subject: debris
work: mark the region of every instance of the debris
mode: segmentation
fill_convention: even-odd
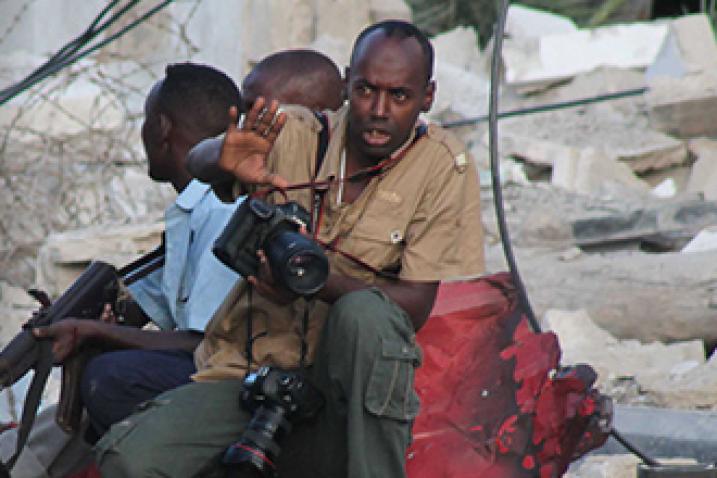
[[[668,178],[661,182],[650,191],[656,197],[664,199],[674,197],[677,192],[677,188],[674,179]]]
[[[610,159],[627,163],[632,170],[638,173],[683,164],[688,158],[686,147],[682,142],[651,129],[637,118],[632,122],[627,121],[623,113],[617,110],[575,109],[549,112],[505,120],[501,123],[500,138],[501,155],[510,155],[538,164],[552,165],[556,158],[576,155],[573,151],[588,148],[598,151]]]
[[[717,200],[717,141],[707,138],[696,138],[688,142],[688,148],[691,154],[695,156],[696,160],[692,167],[692,171],[686,186],[686,191],[700,193],[706,200]]]
[[[717,412],[678,410],[652,407],[617,405],[615,407],[615,418],[614,425],[626,439],[644,452],[654,457],[673,457],[677,455],[703,463],[714,463],[717,459],[717,443],[714,432],[717,422]],[[611,438],[598,452],[625,454],[625,448]]]
[[[668,32],[668,26],[660,23],[637,23],[628,25],[617,25],[565,33],[550,34],[539,37],[537,41],[512,43],[507,41],[504,46],[503,57],[506,67],[506,84],[522,86],[547,84],[565,80],[602,66],[608,66],[624,68],[646,68],[653,63]]]
[[[666,77],[656,78],[652,83],[649,91],[646,96],[649,108],[649,116],[652,126],[662,132],[681,138],[692,138],[704,136],[717,136],[717,124],[714,120],[717,115],[717,76],[712,72],[678,79]]]
[[[717,226],[710,226],[699,232],[682,250],[683,253],[693,253],[713,250],[717,249]]]
[[[714,32],[708,16],[704,14],[693,14],[674,19],[670,24],[669,32],[655,61],[646,71],[646,77],[650,80],[662,76],[678,78],[693,74],[714,72],[717,68],[717,45]]]
[[[592,148],[586,148],[579,151],[573,149],[573,154],[554,157],[551,183],[556,186],[587,195],[600,196],[611,183],[617,183],[622,186],[628,187],[641,192],[647,192],[648,188],[646,184],[634,175],[630,167],[623,163],[619,162]]]
[[[566,311],[551,309],[546,312],[542,321],[546,329],[556,333],[560,341],[562,352],[562,363],[567,364],[589,363],[598,373],[598,386],[603,387],[612,380],[623,377],[634,377],[641,388],[658,383],[671,374],[675,374],[684,363],[693,366],[705,363],[703,342],[699,340],[666,344],[658,342],[644,343],[634,340],[619,340],[605,330],[597,326],[584,310]],[[679,396],[681,391],[678,387],[674,393]],[[717,406],[717,393],[713,401]]]
[[[105,225],[50,235],[38,253],[37,280],[39,287],[45,290],[51,295],[56,295],[65,290],[93,260],[101,260],[117,266],[122,266],[155,248],[160,244],[163,227],[162,223],[141,225]]]

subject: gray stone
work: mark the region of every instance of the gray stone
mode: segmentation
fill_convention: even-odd
[[[520,42],[514,45],[507,41],[503,53],[503,58],[506,65],[506,83],[513,85],[543,84],[568,79],[602,66],[609,66],[625,68],[645,68],[653,63],[668,32],[668,26],[661,23],[648,24],[617,25],[564,33],[548,34],[530,42]],[[525,62],[525,58],[532,58],[532,61]]]
[[[687,370],[687,363],[693,368],[705,363],[703,342],[699,340],[669,344],[655,342],[644,344],[634,340],[619,340],[593,322],[584,310],[572,311],[563,311],[552,309],[545,314],[542,323],[546,329],[555,332],[559,337],[562,353],[562,363],[570,365],[581,363],[589,363],[599,375],[597,385],[602,387],[608,382],[617,378],[634,377],[640,386],[653,387],[662,385],[664,377],[673,375],[683,377],[680,371]],[[678,387],[672,400],[672,407],[679,400],[681,391]],[[681,403],[694,403],[684,399]],[[717,396],[713,401],[717,406]],[[706,387],[701,390],[707,391]]]
[[[691,138],[717,135],[717,125],[713,120],[717,114],[717,77],[714,72],[710,72],[678,79],[665,77],[655,79],[647,95],[647,100],[649,108],[649,115],[652,126],[660,131],[681,138]]]
[[[683,457],[690,458],[702,463],[717,463],[717,439],[714,432],[717,426],[717,413],[711,412],[676,410],[660,408],[616,405],[615,412],[614,427],[631,443],[647,455],[653,457]],[[624,454],[626,449],[612,438],[604,446],[595,451],[596,454],[615,453]]]
[[[38,253],[37,278],[38,286],[52,295],[57,295],[66,289],[93,260],[100,260],[118,266],[124,265],[155,248],[161,243],[162,223],[141,225],[107,225],[55,234],[50,235]]]
[[[715,40],[715,35],[709,17],[703,13],[680,17],[671,22],[669,33],[654,63],[647,69],[646,76],[650,79],[665,76],[679,78],[697,73],[712,72],[717,68],[717,44]]]
[[[624,114],[616,109],[574,108],[568,110],[549,112],[501,121],[500,136],[500,150],[502,155],[512,155],[530,162],[549,165],[558,157],[569,157],[575,155],[574,151],[589,148],[599,152],[612,160],[624,162],[634,171],[640,173],[682,164],[688,159],[686,147],[682,142],[650,129],[640,118],[627,120]]]
[[[648,193],[648,185],[640,180],[626,164],[615,160],[600,152],[591,148],[586,148],[579,151],[573,149],[572,154],[556,156],[553,161],[553,165],[551,183],[556,186],[582,194],[600,196],[611,183],[630,188],[643,193]]]
[[[705,199],[712,200],[717,200],[717,141],[707,138],[696,138],[688,142],[689,152],[697,158],[692,167],[691,172],[685,190],[691,192],[701,193]]]

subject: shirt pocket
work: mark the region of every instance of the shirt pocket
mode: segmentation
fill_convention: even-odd
[[[399,341],[383,341],[380,355],[375,358],[368,383],[365,401],[365,407],[371,413],[380,417],[385,417],[403,421],[411,421],[417,416],[419,409],[419,398],[414,389],[414,380],[415,368],[420,365],[420,353],[417,346]]]
[[[394,270],[400,268],[401,254],[403,249],[406,224],[400,217],[386,214],[373,214],[365,216],[358,220],[345,244],[346,250],[378,270]],[[343,247],[339,243],[339,248]]]

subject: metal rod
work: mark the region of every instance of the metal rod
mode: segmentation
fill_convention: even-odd
[[[616,429],[612,428],[609,434],[625,448],[632,453],[642,460],[642,462],[649,466],[656,467],[660,467],[661,464],[641,451],[632,444],[625,439]]]

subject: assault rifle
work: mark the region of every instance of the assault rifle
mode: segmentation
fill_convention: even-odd
[[[164,245],[119,270],[109,264],[98,261],[92,262],[66,291],[53,303],[44,292],[33,290],[28,292],[42,304],[40,308],[6,347],[0,353],[0,390],[12,385],[33,369],[34,375],[24,403],[15,455],[4,465],[8,469],[12,468],[24,445],[35,418],[41,395],[53,364],[52,340],[37,340],[32,333],[32,328],[47,326],[66,318],[98,320],[106,304],[110,304],[115,312],[121,282],[128,285],[163,265]],[[69,433],[79,432],[83,406],[80,399],[79,386],[82,370],[87,360],[102,350],[95,348],[91,350],[78,350],[63,362],[60,398],[56,419],[59,426]]]

